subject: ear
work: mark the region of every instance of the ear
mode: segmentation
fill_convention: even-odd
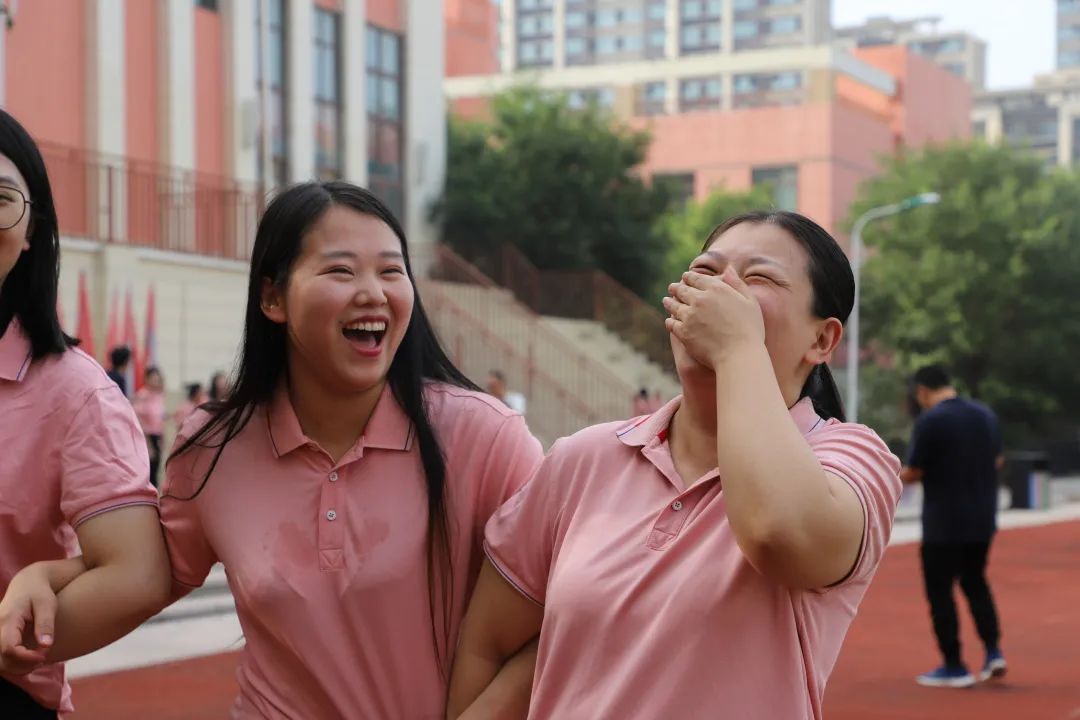
[[[279,324],[284,324],[287,319],[287,315],[284,305],[284,296],[269,278],[263,278],[261,292],[260,306],[263,313],[270,321]]]
[[[819,323],[814,344],[809,348],[804,358],[807,363],[814,366],[831,361],[832,356],[841,341],[843,334],[843,325],[837,318],[829,318]]]

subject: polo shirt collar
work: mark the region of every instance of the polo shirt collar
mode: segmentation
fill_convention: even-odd
[[[629,446],[644,447],[657,438],[664,440],[673,417],[681,404],[682,396],[680,395],[670,401],[654,413],[635,420],[622,426],[616,432],[617,437],[625,444]],[[820,425],[823,421],[814,409],[811,399],[808,397],[800,399],[790,410],[791,417],[802,434],[806,435]]]
[[[0,340],[0,379],[15,382],[21,382],[25,377],[32,359],[32,349],[29,338],[25,334],[17,320],[13,318]]]
[[[372,415],[358,444],[362,447],[401,451],[411,450],[414,434],[412,424],[394,396],[388,383],[382,392]],[[267,418],[269,435],[276,456],[280,458],[311,442],[303,432],[289,398],[287,384],[283,381],[278,387],[268,407]]]

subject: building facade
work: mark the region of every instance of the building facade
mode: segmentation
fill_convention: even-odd
[[[1080,0],[1056,0],[1057,6],[1056,39],[1056,65],[1059,70],[1080,67]]]
[[[285,183],[338,177],[371,188],[399,216],[409,237],[414,266],[422,275],[435,236],[428,210],[441,193],[445,174],[444,32],[441,3],[411,0],[35,0],[8,4],[11,26],[0,34],[0,102],[37,138],[49,169],[61,225],[62,256],[60,302],[65,327],[71,332],[88,306],[99,358],[104,356],[109,321],[128,300],[141,338],[156,335],[160,362],[170,391],[231,366],[243,324],[247,261],[265,198]],[[151,294],[156,295],[157,332],[144,331]]]
[[[982,93],[976,96],[972,114],[973,135],[990,143],[1002,143],[1037,154],[1048,166],[1070,167],[1080,163],[1080,72],[1073,70],[1038,77],[1031,87]]]
[[[986,64],[987,44],[969,33],[940,31],[938,27],[941,17],[932,17],[898,20],[883,16],[869,18],[863,25],[836,29],[835,37],[842,44],[857,47],[870,47],[900,45],[933,61],[956,75],[965,78],[975,91],[984,90],[986,82]]]

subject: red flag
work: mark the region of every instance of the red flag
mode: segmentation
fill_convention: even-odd
[[[144,348],[142,360],[145,368],[158,365],[156,337],[155,294],[154,286],[152,284],[148,290],[148,296],[145,323]]]
[[[91,311],[85,273],[80,273],[79,282],[78,317],[77,337],[81,342],[82,349],[90,356],[94,357],[94,338]]]
[[[132,294],[130,288],[126,291],[124,315],[123,336],[123,344],[131,350],[131,359],[128,366],[126,376],[129,395],[142,386],[142,366],[138,346],[136,324],[132,302]]]
[[[114,289],[111,296],[108,321],[106,345],[103,352],[103,360],[108,360],[108,355],[111,351],[122,343],[121,329],[119,319],[119,304],[116,290]]]

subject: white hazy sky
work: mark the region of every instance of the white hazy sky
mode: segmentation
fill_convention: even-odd
[[[932,15],[941,17],[940,30],[964,30],[988,42],[987,85],[992,89],[1019,87],[1029,83],[1034,75],[1052,71],[1054,67],[1056,3],[1052,0],[833,0],[834,25],[839,26],[857,24],[874,15],[889,15],[899,20]]]

